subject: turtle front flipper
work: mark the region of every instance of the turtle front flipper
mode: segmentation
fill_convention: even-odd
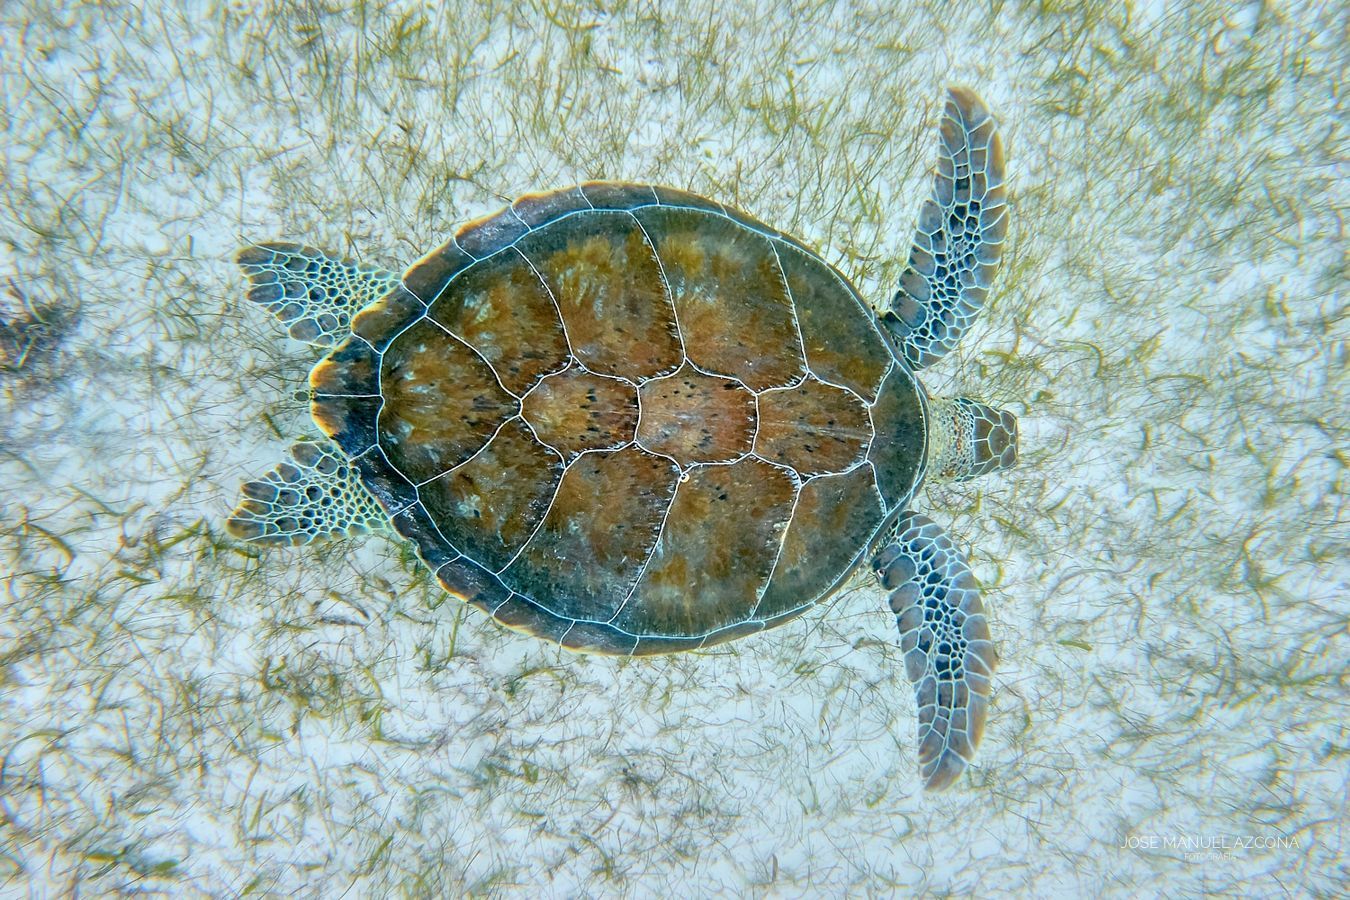
[[[361,482],[355,469],[332,443],[298,442],[290,448],[291,461],[284,461],[258,480],[246,482],[241,488],[242,498],[226,524],[227,531],[236,538],[258,543],[277,544],[301,544],[325,537],[358,535],[388,526],[387,515]]]
[[[988,109],[972,91],[951,87],[939,130],[939,155],[932,196],[922,206],[909,258],[890,308],[882,317],[914,369],[924,368],[949,353],[982,308],[999,261],[1008,224],[1002,143]]]
[[[377,267],[358,264],[309,247],[291,243],[264,243],[242,248],[235,258],[250,280],[248,299],[265,307],[284,324],[292,338],[323,347],[333,346],[347,337],[352,319],[358,311],[382,297],[400,283],[398,277]]]
[[[923,515],[908,511],[902,515],[891,542],[882,549],[872,564],[884,588],[890,590],[889,604],[897,618],[907,678],[915,687],[918,706],[918,759],[926,791],[941,791],[950,785],[972,759],[984,730],[992,675],[998,658],[990,637],[977,584],[964,558],[939,526]]]

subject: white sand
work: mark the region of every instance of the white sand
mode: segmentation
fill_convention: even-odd
[[[43,305],[77,313],[76,325],[4,361],[0,448],[0,894],[110,893],[347,895],[497,893],[537,895],[1192,894],[1332,895],[1346,884],[1347,630],[1344,13],[1332,5],[1142,4],[1133,18],[969,4],[917,12],[718,2],[664,8],[644,1],[524,12],[506,4],[433,15],[416,3],[321,13],[201,3],[186,11],[113,5],[55,14],[42,2],[0,8],[0,110],[5,131],[0,219],[0,313],[12,324]],[[659,181],[711,194],[805,238],[879,301],[894,289],[924,184],[942,86],[974,86],[1005,123],[1014,201],[1012,243],[988,310],[958,352],[925,375],[934,392],[965,391],[1020,413],[1024,464],[1014,475],[931,492],[926,508],[970,550],[1003,658],[979,765],[945,796],[922,797],[916,775],[913,707],[890,614],[868,582],[789,626],[703,654],[638,661],[577,657],[501,628],[434,589],[407,550],[384,538],[260,554],[227,540],[221,527],[241,479],[264,471],[310,423],[297,391],[314,357],[246,303],[230,254],[246,240],[291,237],[397,269],[511,195],[597,176]]]

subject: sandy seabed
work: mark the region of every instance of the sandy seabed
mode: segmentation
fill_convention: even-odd
[[[1346,256],[1345,9],[1337,4],[937,4],[898,15],[890,4],[601,2],[590,4],[77,4],[9,3],[0,9],[0,116],[5,131],[0,219],[0,893],[7,895],[629,895],[1334,895],[1346,885],[1347,793]],[[232,252],[252,239],[299,239],[397,271],[467,221],[524,192],[600,177],[674,184],[736,205],[815,246],[878,303],[894,291],[926,184],[943,87],[950,82],[977,88],[1001,120],[1008,150],[1013,231],[989,307],[957,352],[924,374],[933,392],[964,392],[1015,410],[1023,424],[1022,466],[1009,476],[930,490],[925,507],[971,555],[1002,657],[979,763],[947,794],[924,797],[916,774],[913,702],[890,613],[867,578],[790,625],[703,653],[635,661],[575,656],[500,627],[437,590],[410,551],[384,536],[259,552],[222,532],[240,481],[270,468],[292,439],[314,433],[300,389],[315,355],[245,301]]]

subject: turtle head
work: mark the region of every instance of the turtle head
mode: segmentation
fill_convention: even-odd
[[[994,471],[1011,468],[1016,465],[1018,439],[1017,420],[1013,414],[967,398],[934,398],[929,405],[928,443],[929,453],[928,477],[936,481],[963,481]]]

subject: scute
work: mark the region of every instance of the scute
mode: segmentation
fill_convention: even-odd
[[[759,397],[759,428],[755,438],[755,452],[763,458],[791,468],[803,477],[844,471],[862,460],[873,438],[873,427],[866,406],[856,394],[810,377],[794,387],[764,391]]]
[[[557,307],[545,286],[527,260],[518,253],[500,253],[464,272],[430,307],[426,316],[475,349],[491,367],[506,389],[520,396],[546,374],[563,369],[569,358],[568,344]]]
[[[797,486],[788,471],[750,457],[731,465],[708,465],[695,468],[688,479],[680,483],[654,553],[630,601],[615,621],[625,632],[674,636],[696,636],[751,619],[758,597],[758,591],[766,583],[792,511]]]
[[[542,521],[564,471],[564,460],[556,451],[539,442],[521,418],[510,418],[478,453],[441,476],[419,486],[422,503],[444,537],[462,551],[495,572],[505,568]]]
[[[687,364],[671,375],[646,381],[640,389],[642,415],[637,436],[640,445],[652,452],[670,456],[683,467],[697,463],[734,461],[752,450],[757,420],[755,396],[738,380],[707,374]]]
[[[575,213],[564,226],[530,232],[518,243],[519,250],[530,262],[548,287],[561,312],[572,352],[583,365],[600,374],[642,379],[675,370],[682,360],[679,331],[656,257],[642,229],[627,212],[601,211]]]
[[[622,450],[582,454],[566,471],[538,532],[501,576],[514,591],[537,599],[547,608],[575,619],[607,620],[619,610],[656,542],[680,473],[670,460],[631,446]]]
[[[595,374],[575,364],[566,370],[543,379],[523,399],[523,417],[540,441],[558,451],[569,460],[587,450],[617,450],[631,442],[635,436],[639,415],[636,385],[628,380]]]
[[[634,213],[655,245],[674,303],[689,360],[705,370],[734,376],[756,391],[795,382],[806,372],[793,307],[772,240],[725,216],[712,216],[693,210],[649,206]]]
[[[897,508],[907,503],[918,483],[926,453],[926,407],[921,395],[922,389],[904,367],[896,366],[882,385],[872,413],[876,428],[876,435],[868,457],[876,472],[877,481],[888,508]]]
[[[505,211],[473,222],[407,270],[403,286],[355,317],[352,338],[314,369],[315,419],[354,459],[360,476],[447,590],[515,628],[585,651],[645,655],[711,645],[788,621],[835,587],[909,498],[923,463],[923,403],[917,383],[875,326],[872,314],[838,272],[800,244],[740,212],[675,188],[594,181],[565,190],[523,196]]]
[[[772,617],[800,607],[804,597],[818,596],[832,589],[848,572],[886,518],[886,512],[870,466],[861,465],[848,472],[813,478],[803,486],[771,578],[755,614],[760,617]]]
[[[507,418],[519,413],[519,402],[503,388],[491,367],[474,348],[424,318],[399,336],[384,354],[380,373],[384,404],[379,418],[380,444],[395,467],[414,484],[430,480],[460,464],[479,451]]]
[[[874,400],[882,381],[895,364],[889,346],[874,325],[871,314],[859,314],[860,301],[847,290],[841,276],[817,257],[801,248],[784,246],[779,248],[779,257],[788,287],[796,305],[797,317],[808,364],[813,372],[822,380],[849,388],[869,402]]]

